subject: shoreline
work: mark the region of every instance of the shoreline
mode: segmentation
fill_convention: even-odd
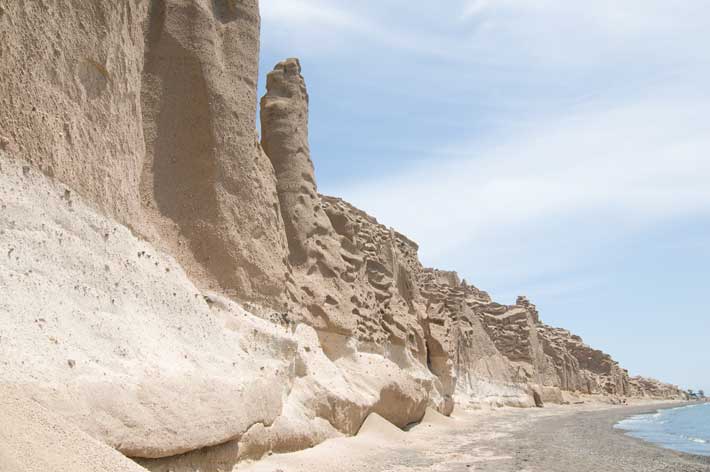
[[[693,403],[687,402],[662,402],[633,404],[619,407],[598,408],[593,406],[576,410],[572,409],[538,419],[526,428],[521,428],[512,435],[510,443],[521,442],[523,446],[510,444],[498,450],[510,452],[515,448],[517,455],[506,467],[501,464],[488,468],[474,469],[487,472],[501,471],[508,472],[595,472],[599,471],[634,472],[642,471],[675,472],[710,472],[710,457],[695,455],[662,447],[654,443],[630,436],[626,432],[615,427],[619,422],[633,416],[654,413],[663,410],[680,408]]]
[[[236,471],[251,472],[324,472],[332,470],[359,472],[379,471],[384,472],[461,472],[466,471],[491,472],[710,472],[710,457],[698,456],[672,450],[626,435],[624,431],[614,428],[615,423],[632,416],[685,406],[689,402],[655,402],[618,406],[597,403],[565,406],[554,405],[541,409],[523,409],[505,408],[498,410],[457,411],[450,419],[429,411],[420,425],[405,433],[380,418],[369,418],[358,436],[327,441],[313,449],[287,454],[270,456],[256,462],[237,465]]]
[[[511,452],[514,448],[517,453],[509,463],[474,470],[489,472],[499,471],[504,472],[595,472],[599,471],[624,472],[652,471],[657,472],[710,472],[710,457],[695,455],[667,448],[629,435],[614,426],[619,422],[633,416],[654,413],[661,410],[680,408],[692,404],[688,402],[654,402],[607,408],[582,408],[576,411],[570,410],[536,420],[530,427],[520,429],[513,434],[507,447],[499,447],[500,451]]]
[[[629,418],[640,415],[647,415],[656,413],[665,410],[671,410],[693,405],[702,405],[710,402],[687,401],[674,405],[661,405],[657,407],[631,414],[614,423],[614,431],[625,438],[630,439],[639,443],[675,453],[688,459],[695,459],[710,464],[710,456],[700,455],[668,448],[656,443],[632,436],[629,431],[615,427],[618,423]]]

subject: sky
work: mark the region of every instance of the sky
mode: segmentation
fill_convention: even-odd
[[[513,304],[517,295],[526,294],[537,306],[545,323],[573,330],[591,345],[609,353],[634,375],[651,376],[689,388],[710,390],[710,22],[707,0],[449,0],[442,2],[412,0],[261,0],[262,20],[261,89],[267,71],[285,57],[300,57],[310,96],[310,146],[321,193],[340,196],[417,241],[424,265],[455,271],[502,303]]]

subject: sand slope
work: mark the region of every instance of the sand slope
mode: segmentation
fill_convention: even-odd
[[[654,410],[661,406],[679,405],[648,402],[639,406],[613,407],[592,401],[588,404],[577,406],[555,406],[544,409],[518,409],[508,408],[477,412],[455,411],[453,417],[448,418],[429,411],[421,423],[409,432],[395,431],[380,418],[369,417],[367,430],[355,437],[328,441],[313,449],[285,455],[274,455],[258,463],[240,465],[233,470],[241,472],[329,472],[334,470],[352,472],[575,472],[634,472],[645,471],[668,472],[710,472],[710,458],[690,456],[659,448],[628,437],[612,429],[614,423],[627,416]]]
[[[145,470],[113,449],[94,439],[35,402],[24,397],[22,393],[0,385],[0,472],[145,472]]]

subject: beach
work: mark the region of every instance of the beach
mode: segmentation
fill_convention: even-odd
[[[525,470],[550,472],[633,471],[674,471],[691,472],[710,471],[710,458],[689,455],[661,448],[625,435],[623,431],[613,429],[613,425],[627,416],[653,412],[660,407],[656,405],[573,412],[569,411],[556,415],[538,418],[491,447],[504,452],[511,457],[491,466],[477,469],[487,471],[514,471]]]
[[[257,463],[240,465],[237,470],[252,472],[323,472],[332,470],[362,472],[382,471],[393,472],[422,471],[452,472],[467,471],[500,472],[590,472],[594,471],[645,472],[710,472],[710,458],[689,455],[661,448],[630,437],[613,428],[614,424],[628,416],[651,412],[660,408],[680,406],[676,403],[648,403],[630,406],[591,405],[553,406],[541,409],[504,409],[488,411],[457,411],[450,419],[429,411],[422,423],[405,433],[380,418],[370,416],[358,437],[335,439],[309,450],[288,454],[271,456]]]

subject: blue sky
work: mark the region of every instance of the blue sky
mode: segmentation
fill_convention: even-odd
[[[511,304],[517,294],[526,294],[538,305],[544,322],[573,330],[590,344],[610,353],[632,372],[710,391],[710,51],[710,11],[705,0],[595,0],[450,0],[443,2],[404,0],[262,0],[262,76],[284,57],[300,57],[311,97],[310,142],[321,193],[341,196],[418,241],[424,264],[455,271],[502,302]]]

